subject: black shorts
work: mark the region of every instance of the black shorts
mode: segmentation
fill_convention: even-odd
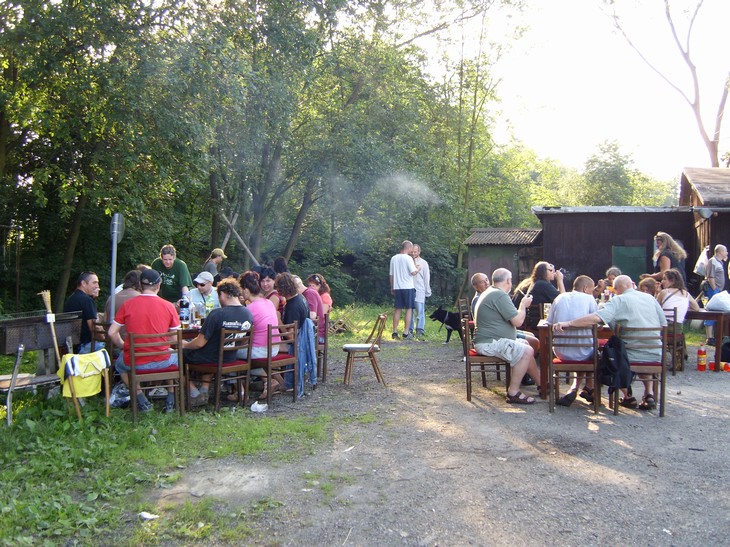
[[[415,288],[413,289],[395,289],[395,302],[394,309],[410,309],[415,308],[415,298],[416,292]]]

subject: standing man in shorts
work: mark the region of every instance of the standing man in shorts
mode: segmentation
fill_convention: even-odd
[[[395,296],[392,339],[399,339],[398,326],[400,322],[401,311],[405,309],[405,320],[403,339],[408,339],[412,315],[412,311],[415,306],[415,292],[414,277],[419,273],[420,269],[414,262],[411,254],[413,243],[407,240],[402,242],[400,252],[391,258],[389,274],[391,294]]]

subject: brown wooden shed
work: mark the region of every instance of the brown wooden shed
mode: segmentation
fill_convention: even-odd
[[[695,233],[693,227],[694,211],[692,207],[533,207],[532,211],[540,220],[543,226],[543,255],[544,259],[567,271],[567,277],[570,283],[577,275],[584,274],[596,279],[604,277],[605,271],[613,264],[637,281],[640,273],[653,271],[653,237],[659,230],[668,233],[683,244],[688,254],[686,269],[688,275],[692,270],[698,251]]]
[[[680,190],[679,205],[692,207],[693,213],[693,224],[696,235],[697,245],[700,249],[708,245],[712,248],[717,244],[723,244],[730,247],[730,168],[688,168],[683,170],[680,182]]]
[[[542,230],[536,229],[501,228],[480,228],[472,230],[471,234],[464,242],[468,249],[468,272],[469,280],[474,273],[481,272],[487,274],[490,278],[493,271],[498,268],[506,268],[511,271],[514,279],[520,279],[530,273],[533,265],[542,258]]]

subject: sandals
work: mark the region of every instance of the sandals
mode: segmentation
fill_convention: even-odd
[[[524,396],[519,390],[516,394],[512,395],[507,394],[506,398],[506,402],[512,404],[518,404],[529,405],[535,403],[535,398],[531,397]]]
[[[632,409],[637,409],[639,406],[637,401],[635,397],[631,396],[632,397],[626,397],[624,398],[619,402],[620,406],[621,406]]]
[[[557,400],[555,404],[559,406],[570,407],[575,400],[577,396],[577,392],[574,390],[568,393]]]
[[[594,402],[593,401],[593,397],[594,389],[590,388],[584,387],[582,391],[580,393],[580,397],[584,399],[586,401],[590,403]]]
[[[641,404],[637,405],[640,410],[651,410],[656,408],[656,402],[653,395],[645,395]]]
[[[272,382],[271,389],[272,389],[271,394],[273,395],[277,393],[283,392],[282,386],[277,382]],[[267,400],[268,396],[268,394],[266,388],[264,388],[264,390],[260,395],[258,398],[259,401]]]

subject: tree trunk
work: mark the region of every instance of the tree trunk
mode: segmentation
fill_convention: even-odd
[[[289,261],[299,237],[301,234],[303,222],[309,210],[316,201],[313,197],[313,194],[316,182],[314,179],[310,179],[307,184],[304,195],[302,204],[299,210],[290,234],[289,239],[282,255]]]
[[[209,183],[211,195],[211,220],[210,243],[210,247],[209,252],[213,248],[218,247],[220,239],[220,213],[219,215],[220,205],[218,175],[216,172],[211,172],[209,176]]]
[[[82,192],[73,216],[64,258],[63,267],[56,289],[54,309],[57,312],[63,309],[64,302],[70,279],[76,247],[79,239],[83,215],[89,200],[88,195]]]

